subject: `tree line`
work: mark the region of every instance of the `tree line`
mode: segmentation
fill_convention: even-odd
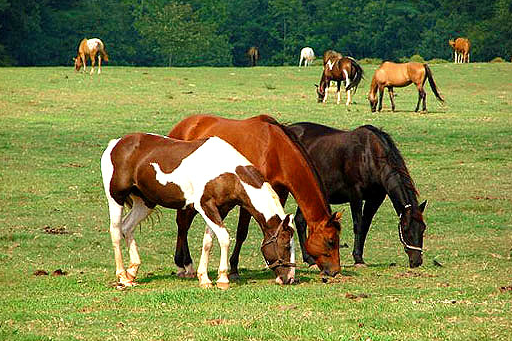
[[[110,57],[110,65],[159,66],[242,66],[248,64],[246,52],[249,47],[258,46],[261,57],[259,65],[297,65],[301,47],[310,46],[318,56],[329,48],[357,58],[375,58],[395,61],[418,54],[426,60],[439,59],[452,60],[452,52],[447,40],[462,36],[472,41],[471,61],[489,61],[498,56],[509,61],[512,55],[512,0],[267,0],[66,0],[0,0],[0,65],[37,66],[71,65],[79,43],[84,37],[103,39]]]

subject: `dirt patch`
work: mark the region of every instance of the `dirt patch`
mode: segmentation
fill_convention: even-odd
[[[67,272],[62,270],[63,269],[58,269],[52,272],[52,276],[66,276],[68,273]]]
[[[499,291],[503,293],[505,292],[509,292],[512,293],[512,285],[510,286],[504,286],[499,288]]]
[[[213,326],[216,326],[230,324],[230,322],[229,320],[221,319],[208,319],[210,320],[206,320],[205,323],[206,324]]]
[[[369,298],[370,297],[369,294],[363,293],[356,293],[358,294],[350,293],[346,293],[345,296],[345,298],[355,300],[360,300],[365,298]]]
[[[407,271],[408,272],[396,273],[398,274],[394,275],[394,278],[417,278],[415,277],[422,278],[429,278],[436,277],[435,275],[424,273],[419,272]]]
[[[65,234],[69,234],[70,232],[66,230],[66,228],[65,226],[61,227],[51,227],[47,225],[43,229],[45,233],[50,234],[58,235]]]
[[[47,271],[43,270],[37,270],[32,274],[35,276],[46,276],[50,274]]]

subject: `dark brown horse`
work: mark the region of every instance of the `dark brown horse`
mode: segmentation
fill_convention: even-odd
[[[254,47],[250,47],[247,52],[247,57],[248,55],[249,59],[250,66],[256,66],[260,56],[259,54],[259,50],[257,47],[253,46]]]
[[[186,118],[175,126],[169,133],[170,137],[186,140],[191,140],[211,136],[217,136],[227,141],[240,152],[261,172],[277,193],[284,204],[290,191],[300,207],[305,218],[308,223],[309,234],[307,240],[302,242],[312,257],[309,261],[315,262],[323,273],[333,276],[340,271],[339,256],[339,239],[340,225],[338,221],[342,216],[338,213],[332,213],[325,197],[325,191],[302,147],[298,142],[293,140],[293,134],[271,117],[263,115],[243,120],[227,119],[214,116],[198,115]],[[240,213],[237,234],[237,241],[230,262],[231,268],[229,277],[238,278],[238,257],[242,243],[246,239],[251,215],[248,211],[240,208]],[[192,264],[186,238],[187,230],[179,231],[175,259],[176,264],[180,269]]]
[[[213,286],[207,274],[209,254],[212,244],[212,231],[217,236],[221,249],[221,255],[217,285],[220,289],[227,289],[230,283],[227,276],[228,264],[229,235],[222,220],[235,205],[239,205],[256,219],[262,228],[265,238],[261,249],[269,267],[275,271],[277,283],[284,284],[293,282],[294,272],[293,229],[290,223],[290,216],[285,215],[279,198],[270,185],[249,161],[229,144],[217,137],[213,137],[189,142],[176,140],[163,136],[141,133],[128,135],[110,142],[101,159],[101,170],[110,213],[110,231],[115,253],[116,274],[122,286],[132,286],[141,263],[133,233],[135,226],[148,216],[156,205],[178,210],[181,215],[191,220],[198,212],[207,223],[198,275],[201,287]],[[126,271],[123,264],[120,242],[122,237],[126,240],[130,257],[130,266]],[[123,209],[126,204],[131,204],[132,210],[123,218]],[[185,221],[178,219],[178,228],[183,230]]]
[[[375,112],[377,108],[377,91],[379,92],[378,107],[379,113],[382,108],[382,100],[385,87],[389,93],[392,109],[395,110],[394,96],[393,87],[404,87],[414,83],[418,90],[418,101],[415,111],[419,111],[420,102],[423,101],[423,112],[427,112],[426,101],[426,93],[424,89],[425,81],[428,79],[431,89],[439,101],[444,102],[444,98],[440,94],[433,78],[432,72],[427,64],[413,62],[405,63],[395,63],[386,61],[376,70],[372,79],[371,85],[368,97],[372,112]]]
[[[354,233],[353,257],[356,265],[364,264],[363,255],[365,242],[373,217],[387,195],[390,199],[399,218],[399,237],[409,257],[409,265],[413,268],[422,264],[423,233],[426,227],[422,215],[426,205],[426,201],[419,205],[417,197],[418,193],[401,154],[390,136],[383,131],[370,125],[363,126],[351,131],[344,131],[313,123],[304,123],[290,124],[289,129],[294,132],[307,151],[322,180],[327,192],[329,203],[334,204],[350,203]],[[304,240],[306,232],[306,222],[299,207],[295,217],[295,221],[300,240]],[[301,245],[304,261],[309,262],[309,258],[303,245]]]
[[[91,69],[90,74],[93,75],[96,60],[96,56],[98,56],[98,74],[101,74],[101,69],[102,57],[104,61],[108,61],[109,59],[104,46],[103,42],[97,38],[91,39],[83,39],[79,45],[76,58],[74,58],[75,66],[75,70],[79,71],[83,64],[83,71],[86,72],[86,62],[88,57],[91,61]]]
[[[344,57],[340,58],[333,56],[324,64],[322,76],[319,85],[315,85],[317,88],[318,102],[326,102],[330,81],[337,81],[337,105],[340,101],[340,88],[342,80],[345,84],[345,90],[347,93],[347,98],[346,105],[348,106],[351,102],[351,90],[356,91],[359,84],[363,77],[363,70],[359,64],[352,58],[348,57]]]

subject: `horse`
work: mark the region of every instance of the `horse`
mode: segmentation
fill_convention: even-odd
[[[419,111],[420,102],[423,101],[423,112],[427,112],[426,103],[426,93],[424,89],[424,85],[427,78],[431,89],[439,101],[444,103],[444,99],[439,92],[433,77],[432,72],[428,65],[414,62],[404,63],[395,63],[386,61],[376,70],[373,76],[368,97],[372,112],[375,112],[377,107],[377,89],[379,92],[379,101],[378,111],[380,112],[382,108],[382,100],[385,87],[388,89],[389,95],[393,112],[395,109],[394,96],[393,87],[404,87],[414,83],[418,90],[418,100],[415,112]]]
[[[338,58],[334,57],[327,60],[327,62],[324,66],[319,86],[315,84],[318,97],[318,102],[326,103],[329,85],[331,81],[337,81],[337,104],[340,104],[340,91],[341,81],[344,81],[345,85],[345,90],[347,93],[347,99],[346,103],[347,107],[352,102],[351,95],[352,88],[355,93],[359,84],[363,77],[363,70],[354,58],[346,57]]]
[[[266,115],[255,116],[244,120],[229,119],[207,115],[196,115],[183,119],[168,133],[169,137],[185,140],[190,140],[212,136],[218,136],[229,143],[246,157],[262,174],[278,194],[283,206],[290,192],[300,207],[308,226],[309,232],[307,240],[300,241],[307,249],[310,256],[310,264],[316,263],[323,275],[335,276],[340,270],[339,251],[339,240],[341,212],[332,213],[325,196],[325,190],[302,146],[286,128],[271,117]],[[240,249],[247,236],[251,215],[246,209],[240,209],[236,242],[230,261],[230,278],[234,280],[239,279],[238,266]],[[178,234],[175,261],[179,269],[192,264],[186,241],[186,230]]]
[[[258,47],[253,46],[248,49],[247,54],[249,58],[250,67],[251,66],[256,66],[260,56],[259,55],[259,51]]]
[[[306,67],[311,64],[314,59],[315,59],[315,55],[313,49],[309,47],[304,47],[301,51],[300,55],[299,66],[300,67],[304,60],[304,66]]]
[[[344,131],[314,123],[302,122],[288,126],[305,148],[318,172],[327,191],[329,204],[350,203],[354,235],[353,256],[356,266],[364,265],[363,253],[365,241],[373,218],[386,196],[389,197],[399,218],[399,237],[409,258],[409,267],[416,267],[422,264],[423,235],[426,226],[422,216],[428,201],[418,204],[418,193],[402,156],[391,137],[385,132],[371,125],[365,125],[351,131]],[[299,206],[295,216],[295,224],[300,241],[305,238],[306,224]],[[305,261],[310,257],[301,243],[302,254]]]
[[[87,56],[91,61],[91,69],[90,74],[92,75],[94,71],[96,56],[98,56],[98,74],[102,73],[101,72],[101,67],[102,57],[105,61],[109,61],[108,55],[105,49],[104,44],[101,40],[97,38],[89,39],[84,38],[80,43],[78,49],[77,56],[74,60],[75,64],[75,70],[79,71],[83,64],[83,72],[86,73],[86,66]]]
[[[110,232],[115,254],[116,274],[121,286],[132,286],[141,263],[133,233],[134,228],[153,211],[156,205],[178,210],[177,224],[181,230],[198,212],[206,222],[201,259],[197,274],[200,286],[206,288],[213,286],[207,274],[209,255],[212,245],[212,230],[217,237],[221,250],[217,287],[224,290],[230,286],[227,278],[229,237],[223,218],[237,204],[256,218],[263,232],[264,238],[261,249],[268,266],[276,275],[276,282],[280,284],[293,283],[294,276],[293,228],[290,215],[285,215],[278,196],[261,174],[243,155],[226,142],[216,137],[206,138],[194,141],[181,141],[158,135],[135,133],[110,141],[101,158],[101,171],[110,214]],[[121,235],[126,240],[130,256],[130,267],[125,271],[120,246]],[[131,210],[123,219],[123,209],[125,204],[133,206]]]
[[[463,38],[458,38],[454,41],[455,40],[449,40],[449,44],[452,48],[454,51],[454,63],[469,63],[469,56],[471,45],[469,39]]]

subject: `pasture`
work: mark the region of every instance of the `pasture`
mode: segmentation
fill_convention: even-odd
[[[374,340],[512,340],[512,106],[512,64],[449,64],[430,65],[436,82],[447,103],[440,105],[426,84],[428,114],[413,113],[417,100],[416,87],[395,88],[396,113],[390,111],[389,96],[385,94],[382,113],[372,113],[366,98],[375,66],[363,65],[365,76],[348,110],[330,94],[326,104],[317,103],[314,84],[320,82],[321,66],[307,67],[203,68],[145,68],[104,66],[101,76],[73,72],[73,67],[21,68],[0,68],[0,340],[14,340]],[[297,276],[301,283],[290,286],[276,286],[273,272],[266,268],[259,247],[263,236],[252,219],[248,240],[242,249],[240,265],[242,279],[227,291],[199,289],[197,279],[177,279],[173,259],[176,238],[175,211],[164,210],[135,231],[142,260],[138,286],[125,290],[115,289],[115,266],[108,226],[108,210],[101,182],[100,157],[109,140],[133,132],[168,133],[171,127],[189,114],[205,113],[238,119],[266,113],[283,122],[311,121],[349,130],[367,123],[386,130],[394,139],[420,192],[420,200],[427,199],[424,265],[411,271],[397,232],[398,222],[388,198],[376,215],[365,246],[366,268],[354,268],[351,254],[353,238],[349,206],[332,207],[344,211],[340,244],[342,275],[324,282],[298,258]],[[204,223],[198,215],[188,237],[195,266],[199,260]],[[220,255],[216,240],[209,268],[211,278],[215,278]],[[233,245],[238,210],[234,209],[226,219]],[[284,212],[295,213],[295,202],[289,199]]]

